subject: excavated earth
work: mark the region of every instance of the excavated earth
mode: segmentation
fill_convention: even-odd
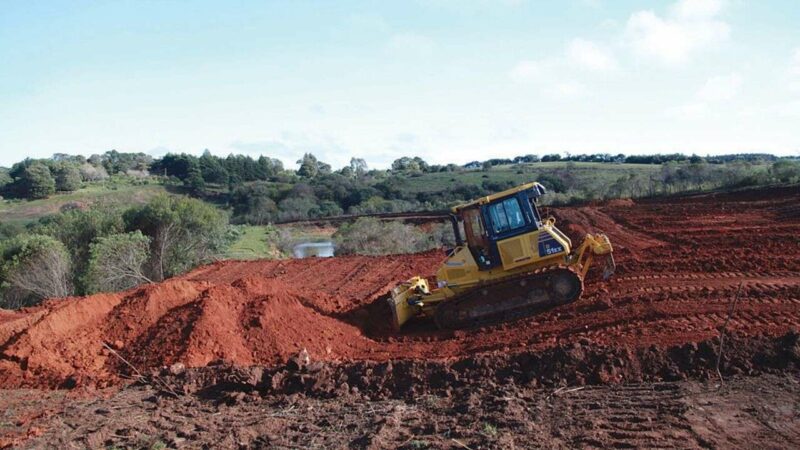
[[[798,370],[800,365],[800,195],[798,186],[549,209],[559,226],[577,242],[585,232],[605,231],[614,245],[618,273],[606,283],[591,271],[582,299],[531,318],[485,328],[459,331],[437,331],[431,322],[418,321],[396,336],[373,332],[368,319],[375,301],[398,281],[417,274],[432,275],[444,257],[443,252],[377,257],[352,256],[323,259],[218,262],[172,280],[122,293],[52,300],[41,306],[20,311],[0,311],[0,387],[17,394],[32,389],[62,398],[61,406],[15,416],[15,443],[61,440],[61,444],[76,441],[82,446],[131,445],[132,436],[162,436],[169,446],[199,440],[213,446],[324,447],[514,447],[536,437],[539,446],[767,446],[800,445]],[[99,404],[67,399],[61,392],[40,389],[71,388],[82,395],[128,384],[131,378],[139,383],[114,395],[99,408],[105,424],[116,415],[113,403],[122,396],[151,400],[159,415],[196,408],[239,408],[225,413],[252,422],[252,431],[227,440],[224,422],[205,424],[205,432],[181,430],[176,422],[137,426],[125,413],[116,419],[117,431],[108,434],[106,425],[76,433],[76,427],[59,418],[68,404],[77,418]],[[768,434],[743,433],[733,441],[713,437],[726,426],[709,424],[706,415],[686,406],[686,399],[705,396],[722,411],[737,401],[763,402],[764,383],[771,385],[770,410],[746,423]],[[749,393],[712,395],[703,389],[722,375]],[[569,417],[558,417],[550,407],[567,392]],[[417,412],[422,398],[439,399],[437,405]],[[286,421],[298,414],[297,408],[308,408],[307,420]],[[404,424],[411,416],[440,425]],[[463,425],[471,417],[480,417],[478,426]],[[381,424],[358,422],[381,415]],[[309,412],[324,403],[329,413]],[[347,411],[361,411],[357,419],[347,419]],[[319,423],[343,420],[341,427]],[[513,424],[546,420],[533,426]],[[389,408],[379,414],[371,405]],[[721,353],[720,334],[727,336]],[[607,416],[609,407],[620,417]]]

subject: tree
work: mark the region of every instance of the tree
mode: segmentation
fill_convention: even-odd
[[[181,180],[185,180],[188,177],[190,169],[197,166],[197,158],[191,155],[183,154],[178,155],[174,154],[167,154],[160,160],[153,164],[153,168],[154,172],[160,175],[173,176]]]
[[[150,238],[138,231],[112,235],[100,238],[91,244],[90,253],[89,268],[87,276],[91,292],[125,290],[146,283],[152,283],[152,280],[145,275],[145,264],[149,257]]]
[[[123,216],[128,231],[139,230],[151,239],[150,250],[150,258],[147,264],[149,277],[155,281],[159,281],[211,260],[217,256],[227,244],[227,217],[220,211],[205,202],[191,198],[160,195],[150,200],[147,204],[129,209]]]
[[[209,150],[206,149],[203,154],[199,159],[199,167],[203,178],[205,182],[219,184],[227,183],[229,176],[228,172],[223,165],[220,159],[212,155]]]
[[[349,166],[353,174],[358,177],[362,177],[368,170],[368,166],[365,160],[361,158],[352,157]]]
[[[418,157],[402,157],[397,159],[393,162],[391,167],[393,171],[404,172],[424,172],[428,170],[429,166],[422,158]]]
[[[277,175],[284,170],[283,164],[280,160],[266,157],[262,155],[257,161],[258,173],[258,179],[262,180],[266,180],[271,178]]]
[[[39,234],[50,236],[60,241],[68,251],[71,257],[73,272],[72,283],[79,294],[88,294],[88,288],[85,277],[90,256],[90,246],[96,239],[106,236],[119,233],[125,229],[120,208],[112,204],[97,204],[86,210],[74,209],[55,215],[44,217],[32,226],[32,231]]]
[[[130,170],[139,171],[147,171],[150,167],[152,160],[152,156],[142,153],[121,153],[115,150],[112,150],[97,158],[104,167],[108,173],[113,174],[122,173],[126,173]],[[91,163],[92,158],[89,159]]]
[[[3,247],[2,254],[2,265],[0,271],[5,284],[22,302],[26,297],[38,300],[56,297],[64,297],[70,295],[72,291],[69,280],[70,274],[70,262],[67,252],[62,243],[49,236],[37,235],[28,235],[14,238]]]
[[[79,172],[81,177],[83,181],[98,181],[103,180],[108,178],[109,176],[105,168],[101,165],[96,166],[91,164],[87,162],[80,166]]]
[[[82,178],[79,169],[75,164],[68,162],[63,162],[55,169],[55,188],[59,191],[74,191],[80,188]]]
[[[771,167],[770,171],[777,180],[784,183],[800,178],[800,161],[792,161],[787,159],[783,159],[775,162]]]
[[[0,168],[0,190],[4,189],[5,187],[13,182],[13,179],[9,174],[8,170],[4,168]]]
[[[323,217],[328,217],[341,215],[343,212],[342,208],[335,202],[328,200],[323,200],[315,207],[310,209],[308,213],[310,217],[318,218]]]
[[[196,162],[190,165],[186,178],[184,180],[184,185],[189,188],[192,193],[196,194],[201,192],[205,187],[205,182],[199,166]]]
[[[277,192],[275,188],[269,184],[264,182],[256,182],[250,185],[238,187],[233,193],[231,198],[234,210],[234,217],[237,222],[244,222],[256,225],[263,225],[268,223],[274,221],[277,211],[277,206],[273,198],[277,197]]]
[[[376,255],[396,253],[411,253],[426,250],[432,247],[430,237],[414,226],[395,221],[383,222],[376,218],[362,217],[350,224],[343,224],[333,236],[336,246],[337,253],[344,254],[355,254]]]
[[[279,204],[278,220],[282,221],[301,220],[309,218],[309,213],[312,209],[317,207],[316,199],[312,197],[302,196],[296,197],[289,197],[283,200]]]
[[[297,163],[301,165],[297,172],[299,176],[307,178],[312,178],[317,176],[320,172],[320,165],[325,163],[320,163],[314,155],[310,153],[306,153],[301,160],[298,160]]]
[[[22,196],[29,199],[40,199],[47,198],[55,192],[55,181],[49,169],[46,165],[37,162],[32,164],[24,169],[20,180],[20,184]]]
[[[561,155],[559,154],[547,154],[549,155],[544,155],[541,159],[542,162],[559,161],[561,160]]]

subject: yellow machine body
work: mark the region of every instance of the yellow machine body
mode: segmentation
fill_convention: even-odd
[[[430,281],[418,276],[401,283],[392,290],[388,299],[393,313],[393,325],[397,329],[414,317],[432,317],[438,305],[484,286],[490,286],[505,279],[516,277],[548,267],[559,266],[571,268],[583,279],[595,256],[608,255],[605,277],[611,276],[614,268],[611,243],[605,234],[586,235],[581,245],[573,249],[570,239],[555,227],[555,219],[551,217],[541,221],[535,230],[495,241],[500,263],[489,269],[480,267],[475,258],[475,252],[465,243],[454,248],[438,270],[435,279]],[[459,215],[465,211],[493,203],[535,187],[539,183],[530,183],[453,208],[453,215]]]

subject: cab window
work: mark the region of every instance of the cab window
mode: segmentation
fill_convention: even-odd
[[[468,243],[474,247],[483,247],[484,245],[485,233],[484,233],[480,217],[480,213],[478,209],[472,209],[464,212],[464,228]]]
[[[524,216],[519,203],[516,197],[512,197],[498,203],[489,206],[489,213],[494,234],[499,234],[525,226]]]
[[[541,227],[541,222],[542,224],[541,218],[536,202],[535,197],[531,196],[529,199],[530,206],[534,216],[534,221],[537,227],[537,228]]]

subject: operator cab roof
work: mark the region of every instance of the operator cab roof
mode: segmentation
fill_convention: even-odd
[[[457,213],[462,210],[491,203],[496,200],[504,198],[521,192],[530,190],[533,197],[539,197],[545,194],[546,190],[544,186],[537,182],[531,182],[497,193],[487,196],[479,198],[468,203],[456,206],[451,209],[452,213]]]

